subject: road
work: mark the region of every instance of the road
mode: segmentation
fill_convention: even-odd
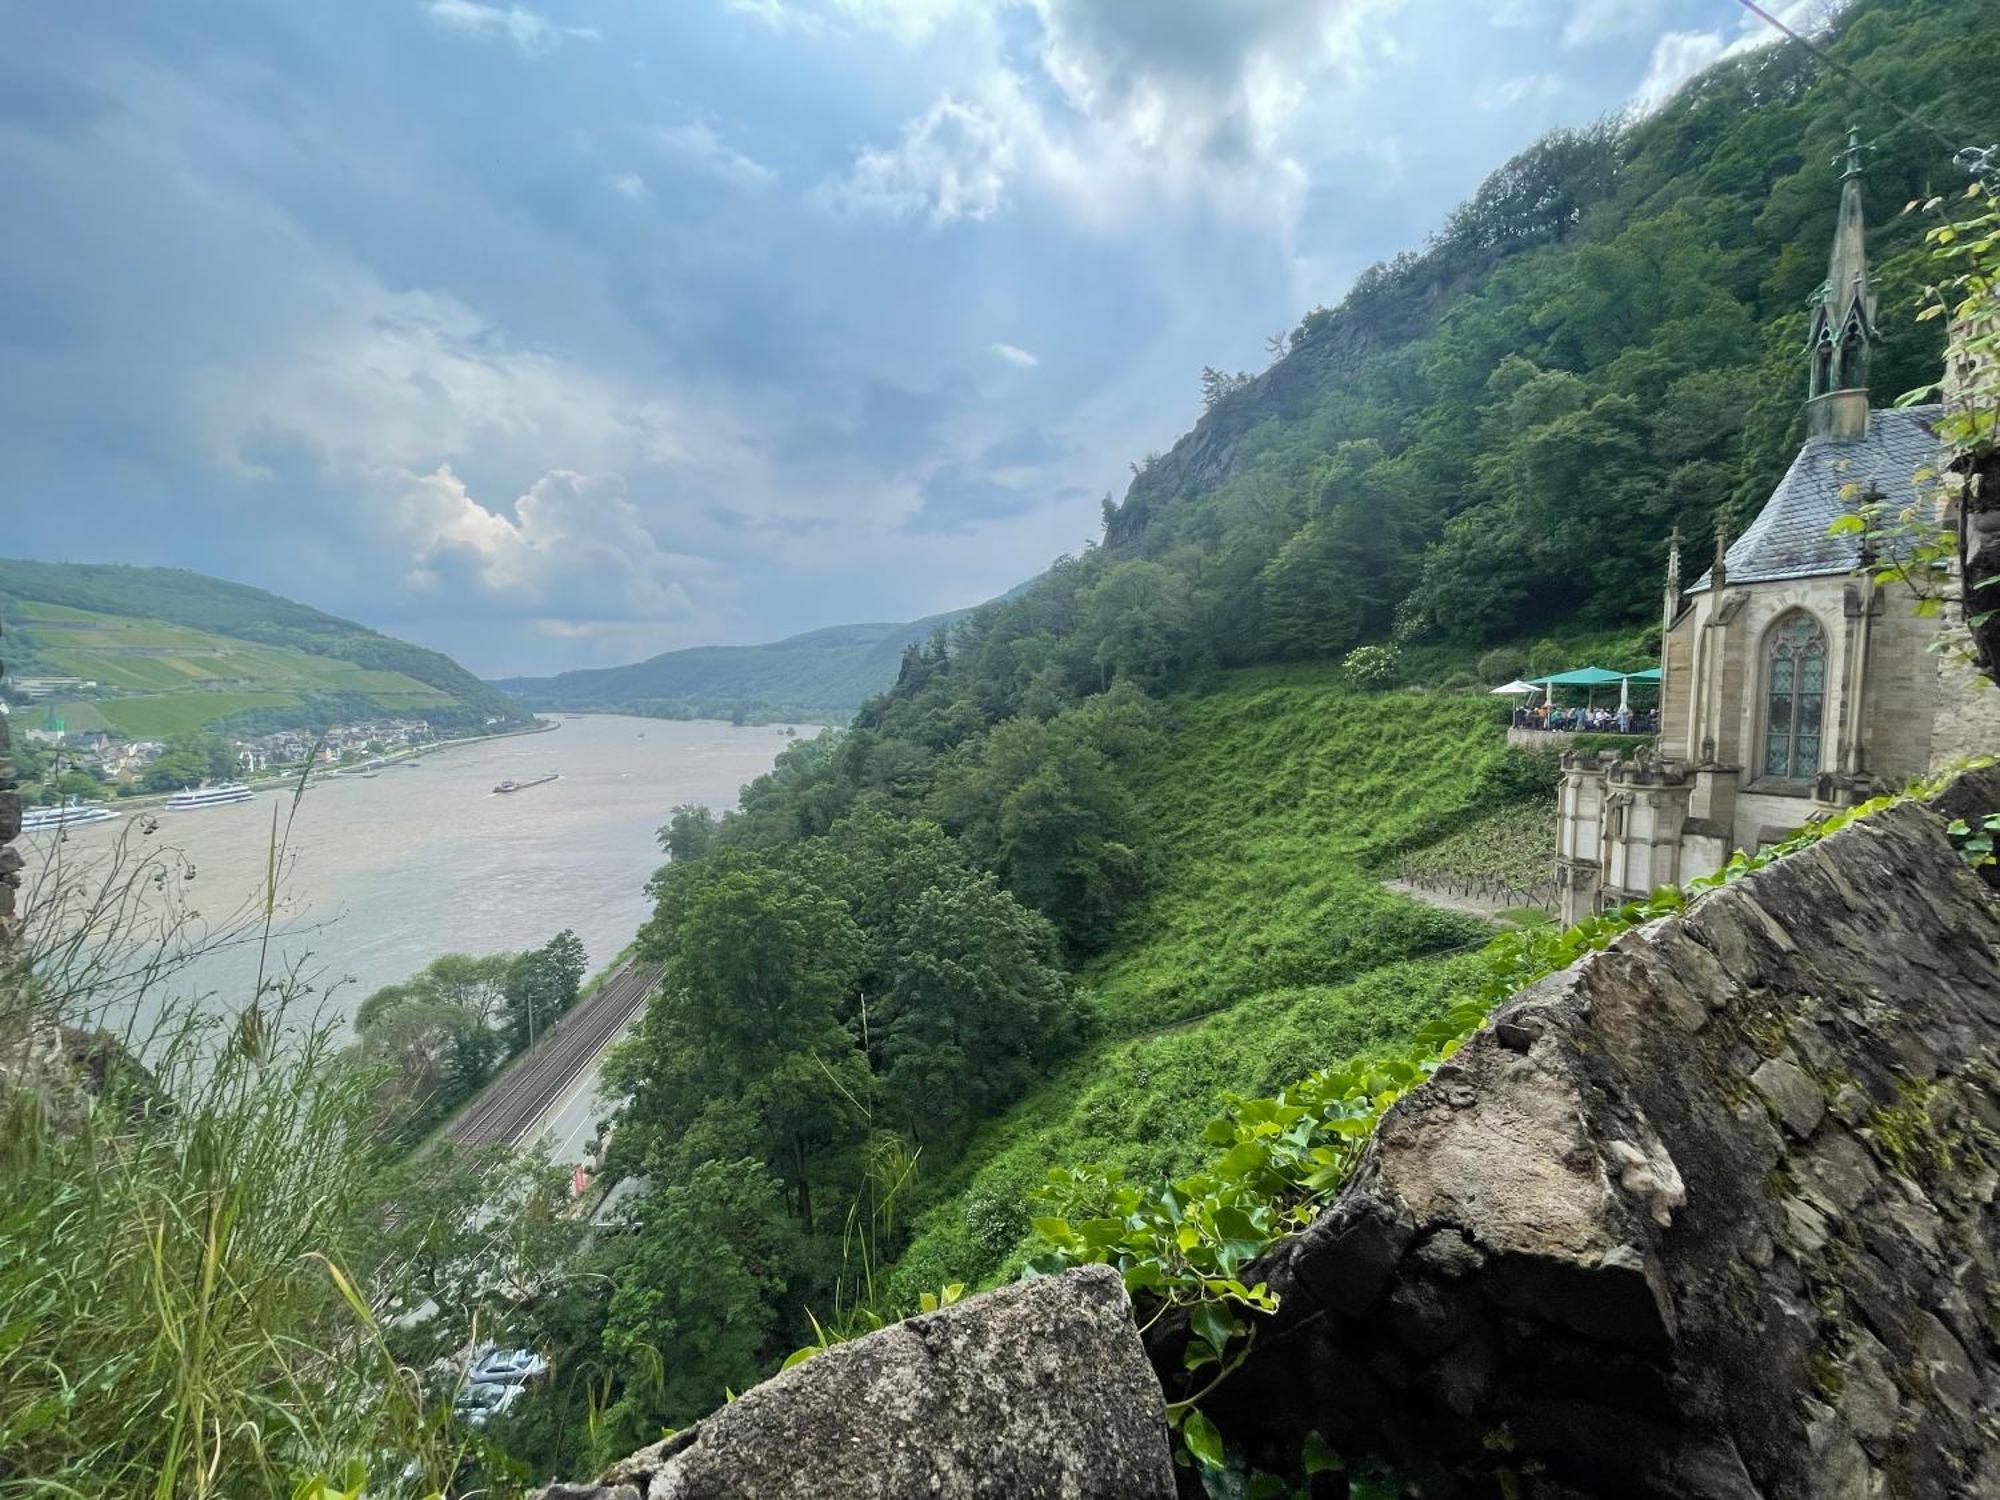
[[[594,1095],[594,1067],[607,1045],[627,1027],[642,1008],[660,974],[660,965],[633,960],[610,976],[566,1014],[527,1051],[507,1066],[445,1127],[444,1138],[464,1146],[515,1145],[548,1129],[552,1112],[558,1120],[588,1106]],[[566,1133],[574,1134],[574,1124],[565,1125]]]

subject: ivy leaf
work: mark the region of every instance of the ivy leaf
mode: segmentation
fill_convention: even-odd
[[[1232,1336],[1241,1331],[1241,1324],[1227,1312],[1219,1302],[1206,1300],[1195,1305],[1190,1315],[1190,1328],[1220,1354],[1226,1347]]]
[[[1224,1465],[1223,1444],[1219,1433],[1210,1420],[1197,1409],[1189,1408],[1183,1421],[1181,1430],[1183,1440],[1191,1454],[1205,1467],[1219,1469]]]

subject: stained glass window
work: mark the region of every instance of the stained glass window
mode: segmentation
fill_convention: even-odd
[[[1800,780],[1819,771],[1826,668],[1824,636],[1815,620],[1803,613],[1787,617],[1772,634],[1768,655],[1765,748],[1763,769],[1764,775]]]

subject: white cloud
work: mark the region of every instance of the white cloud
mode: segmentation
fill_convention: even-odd
[[[1645,74],[1633,101],[1642,111],[1656,108],[1696,75],[1718,61],[1784,40],[1782,34],[1751,15],[1735,27],[1703,31],[1670,31],[1657,38]],[[1809,34],[1825,25],[1832,12],[1824,0],[1773,0],[1766,7],[1790,28]]]
[[[1664,0],[1574,0],[1564,24],[1562,39],[1566,47],[1584,46],[1625,36],[1639,35],[1654,30],[1658,23]]]
[[[990,352],[1005,362],[1018,368],[1033,368],[1039,366],[1040,359],[1030,351],[1008,343],[998,342],[990,345]]]
[[[616,174],[609,180],[609,186],[615,192],[633,202],[644,202],[651,198],[651,191],[644,178],[635,172],[628,171]]]
[[[510,40],[525,53],[535,56],[552,50],[565,39],[600,40],[602,34],[593,28],[562,26],[538,13],[516,5],[502,7],[475,0],[424,0],[424,11],[437,24],[464,34]]]
[[[655,139],[674,156],[705,174],[741,187],[756,188],[771,182],[776,174],[768,167],[731,146],[707,122],[697,121],[685,125],[659,128],[654,131]]]
[[[1561,79],[1553,73],[1531,73],[1504,78],[1481,88],[1475,101],[1482,111],[1495,112],[1513,108],[1525,102],[1546,100],[1558,93],[1562,85]]]
[[[1200,198],[1234,220],[1290,234],[1310,184],[1307,160],[1326,157],[1328,137],[1317,128],[1326,107],[1396,55],[1396,41],[1383,23],[1408,0],[1159,0],[1140,8],[1121,0],[1021,0],[999,13],[957,0],[822,0],[853,24],[874,26],[915,49],[930,39],[925,58],[951,80],[925,112],[907,121],[894,143],[863,145],[845,176],[821,186],[818,197],[840,210],[937,224],[995,218],[1014,204],[1017,187],[1031,186],[1062,201],[1079,222],[1104,228]]]
[[[477,603],[488,613],[539,620],[545,628],[557,622],[685,620],[696,612],[686,583],[714,569],[707,561],[663,551],[617,477],[559,470],[546,473],[514,501],[512,518],[479,504],[450,466],[440,465],[428,473],[380,472],[374,500],[378,528],[391,538],[395,556],[407,559],[403,580],[413,600],[442,597],[456,604]]]
[[[1005,205],[1008,179],[1017,157],[1016,141],[998,119],[982,106],[947,96],[937,99],[925,114],[908,123],[894,147],[861,149],[846,177],[822,186],[821,198],[840,213],[875,213],[894,219],[922,219],[937,227],[962,219],[977,221],[993,218]]]

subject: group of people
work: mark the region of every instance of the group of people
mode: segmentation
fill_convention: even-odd
[[[1656,709],[1639,710],[1623,705],[1615,709],[1577,707],[1565,708],[1543,703],[1515,708],[1512,725],[1517,728],[1549,731],[1633,734],[1655,734],[1658,730],[1658,714]]]

